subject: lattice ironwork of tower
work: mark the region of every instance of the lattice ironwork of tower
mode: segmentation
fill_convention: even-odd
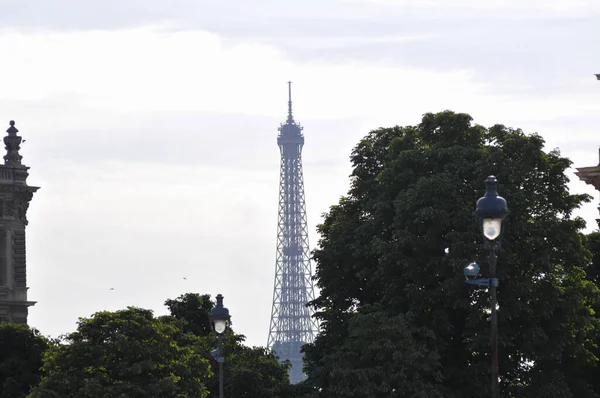
[[[281,361],[288,360],[293,364],[290,373],[290,383],[297,383],[305,379],[301,349],[302,345],[313,342],[318,329],[317,321],[312,316],[312,310],[305,305],[315,297],[310,258],[302,162],[302,151],[304,140],[301,126],[295,122],[292,113],[291,82],[288,82],[289,101],[287,121],[280,126],[277,141],[281,155],[276,263],[272,310],[267,346],[275,351]]]

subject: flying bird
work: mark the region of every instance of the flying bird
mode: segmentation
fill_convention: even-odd
[[[114,288],[110,288],[109,290],[114,291],[115,289]]]
[[[187,280],[187,277],[183,277],[184,280]]]
[[[596,76],[599,81],[600,79],[600,74],[595,74],[595,76]]]

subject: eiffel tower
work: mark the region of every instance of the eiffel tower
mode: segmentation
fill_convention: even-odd
[[[314,289],[310,259],[301,152],[304,144],[303,128],[295,122],[292,113],[291,82],[288,82],[289,101],[287,121],[280,126],[277,141],[281,154],[276,263],[271,320],[267,345],[278,355],[281,361],[290,360],[292,367],[289,372],[290,382],[294,384],[303,381],[306,377],[303,372],[303,354],[299,351],[304,344],[313,342],[318,329],[318,324],[312,317],[312,311],[305,305],[314,298]]]

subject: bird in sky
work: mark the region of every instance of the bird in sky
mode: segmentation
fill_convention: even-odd
[[[187,277],[183,277],[184,280],[187,280]]]
[[[111,287],[109,290],[114,291],[115,289]]]
[[[600,80],[600,74],[595,74],[595,75],[597,78],[597,80]]]

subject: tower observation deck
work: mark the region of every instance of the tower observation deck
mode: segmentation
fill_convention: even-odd
[[[292,365],[290,372],[290,382],[295,384],[305,379],[301,349],[302,345],[313,342],[318,329],[318,324],[312,317],[312,311],[305,305],[314,299],[314,286],[312,281],[304,187],[302,160],[301,154],[304,143],[303,128],[293,119],[291,95],[291,82],[287,82],[289,95],[287,121],[280,126],[277,141],[281,154],[276,262],[272,309],[267,346],[275,351],[281,361],[289,360]]]

